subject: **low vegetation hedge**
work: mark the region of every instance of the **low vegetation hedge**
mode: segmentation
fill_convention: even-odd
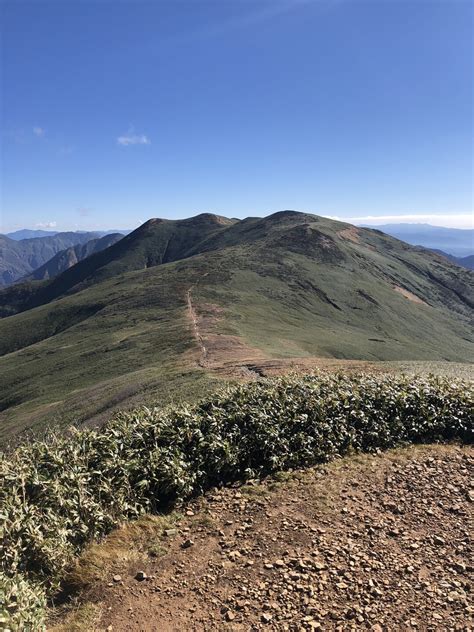
[[[125,519],[134,518],[144,512],[156,512],[168,505],[220,484],[263,476],[275,471],[310,466],[353,451],[374,452],[401,444],[449,441],[473,442],[474,390],[471,383],[434,377],[411,377],[387,375],[316,374],[264,380],[228,389],[192,407],[182,406],[164,410],[143,408],[131,413],[121,414],[101,430],[76,431],[70,436],[32,443],[0,457],[0,592],[6,603],[0,606],[0,626],[14,630],[39,630],[44,596],[57,590],[61,578],[73,559],[88,542],[106,533]],[[37,623],[25,624],[22,617]]]

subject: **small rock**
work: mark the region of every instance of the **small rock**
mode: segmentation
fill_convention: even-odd
[[[117,583],[122,581],[122,580],[121,576],[117,574],[113,576],[113,581]]]
[[[232,610],[227,610],[225,617],[227,621],[232,621],[235,619],[236,615]]]
[[[146,579],[147,579],[147,577],[146,573],[142,571],[138,571],[135,576],[135,579],[138,581],[142,581]]]
[[[269,613],[263,613],[261,617],[262,622],[265,623],[269,623],[272,619],[273,618],[271,614]]]
[[[170,529],[166,529],[164,532],[165,536],[172,536],[176,534],[177,533],[177,529],[172,528]]]

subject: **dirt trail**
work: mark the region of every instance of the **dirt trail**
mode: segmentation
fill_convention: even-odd
[[[353,458],[258,484],[214,491],[186,506],[174,532],[162,537],[165,554],[155,559],[144,557],[138,562],[110,570],[110,578],[95,593],[101,604],[102,617],[94,629],[117,632],[246,631],[264,630],[287,631],[321,630],[391,632],[401,630],[473,630],[472,574],[473,568],[469,527],[474,497],[474,451],[470,448],[429,446],[395,451],[378,456]],[[147,574],[143,582],[134,578],[139,569]],[[122,579],[115,583],[111,578],[118,571]]]
[[[314,357],[270,358],[259,349],[252,347],[242,338],[238,336],[218,332],[216,326],[224,316],[224,310],[217,305],[209,304],[197,304],[192,295],[194,285],[186,291],[186,304],[187,314],[193,330],[193,335],[199,345],[199,353],[198,357],[194,354],[192,361],[197,363],[200,367],[218,374],[223,377],[246,380],[252,380],[279,375],[293,371],[306,372],[318,369],[360,371],[370,368],[378,371],[383,370],[368,361],[350,360]]]
[[[201,367],[205,368],[208,364],[207,359],[208,354],[207,349],[204,343],[203,338],[200,333],[198,325],[198,317],[194,308],[191,295],[192,287],[187,290],[186,294],[188,313],[190,319],[193,325],[193,329],[194,335],[200,347],[200,358],[198,363]]]
[[[222,317],[222,309],[217,306],[208,304],[200,305],[199,313],[192,298],[193,286],[187,290],[186,295],[188,317],[192,324],[194,335],[200,348],[200,354],[197,362],[200,367],[208,369],[225,376],[240,377],[244,379],[259,379],[260,373],[251,366],[254,361],[263,358],[262,352],[247,345],[240,337],[233,335],[218,333],[214,330],[217,323]]]

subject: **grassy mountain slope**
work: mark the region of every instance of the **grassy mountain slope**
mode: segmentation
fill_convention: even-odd
[[[210,386],[222,375],[218,369],[238,361],[244,365],[271,358],[329,358],[383,360],[433,360],[472,361],[474,344],[470,322],[474,300],[473,272],[459,268],[435,254],[422,251],[376,231],[299,213],[285,212],[262,219],[252,218],[239,222],[206,216],[181,223],[151,221],[113,246],[81,262],[52,281],[53,300],[0,321],[0,379],[4,387],[0,395],[0,429],[3,439],[27,427],[40,427],[45,421],[63,424],[105,417],[118,403],[122,407],[142,401],[168,401],[186,393],[190,385],[197,392]]]
[[[111,246],[124,237],[119,233],[113,233],[100,238],[91,239],[85,243],[77,244],[59,252],[42,266],[38,268],[24,278],[25,281],[42,280],[50,279],[54,277],[75,265],[80,261]]]
[[[77,244],[83,244],[99,235],[94,233],[63,232],[52,235],[28,239],[16,240],[0,234],[0,287],[8,285],[27,275],[44,264],[59,252]]]
[[[81,289],[129,271],[146,269],[190,256],[202,241],[232,225],[235,221],[209,214],[203,214],[187,220],[174,220],[151,219],[108,249],[91,255],[56,278],[42,283],[34,283],[21,289],[10,288],[0,293],[0,316],[9,315],[17,311],[23,311],[49,302],[71,291]]]

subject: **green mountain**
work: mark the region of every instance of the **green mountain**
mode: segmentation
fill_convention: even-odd
[[[52,280],[15,285],[0,292],[0,310],[9,316],[0,320],[0,434],[3,440],[27,428],[37,430],[47,424],[96,423],[110,415],[111,410],[141,403],[163,403],[206,390],[222,379],[254,376],[278,366],[318,366],[319,359],[358,360],[438,360],[470,362],[474,356],[474,340],[471,324],[474,302],[474,274],[430,252],[415,248],[381,232],[287,210],[267,217],[232,220],[208,214],[182,221],[152,220],[105,250],[88,257]]]
[[[66,232],[46,236],[17,240],[4,235],[0,235],[0,287],[9,285],[29,274],[44,264],[59,252],[78,244],[84,244],[92,239],[99,237],[96,233]]]
[[[84,259],[109,247],[118,241],[123,238],[123,234],[115,233],[99,238],[89,240],[85,243],[77,244],[59,252],[47,262],[22,279],[22,281],[41,280],[45,280],[53,278],[76,264]]]
[[[12,287],[0,297],[0,316],[5,316],[17,311],[23,311],[51,301],[74,289],[75,291],[129,271],[144,269],[167,263],[190,256],[199,250],[201,242],[219,233],[226,227],[233,225],[235,221],[209,214],[202,214],[190,219],[177,221],[157,219],[151,219],[107,250],[94,254],[54,279],[42,284],[33,284],[29,287],[21,286]]]

